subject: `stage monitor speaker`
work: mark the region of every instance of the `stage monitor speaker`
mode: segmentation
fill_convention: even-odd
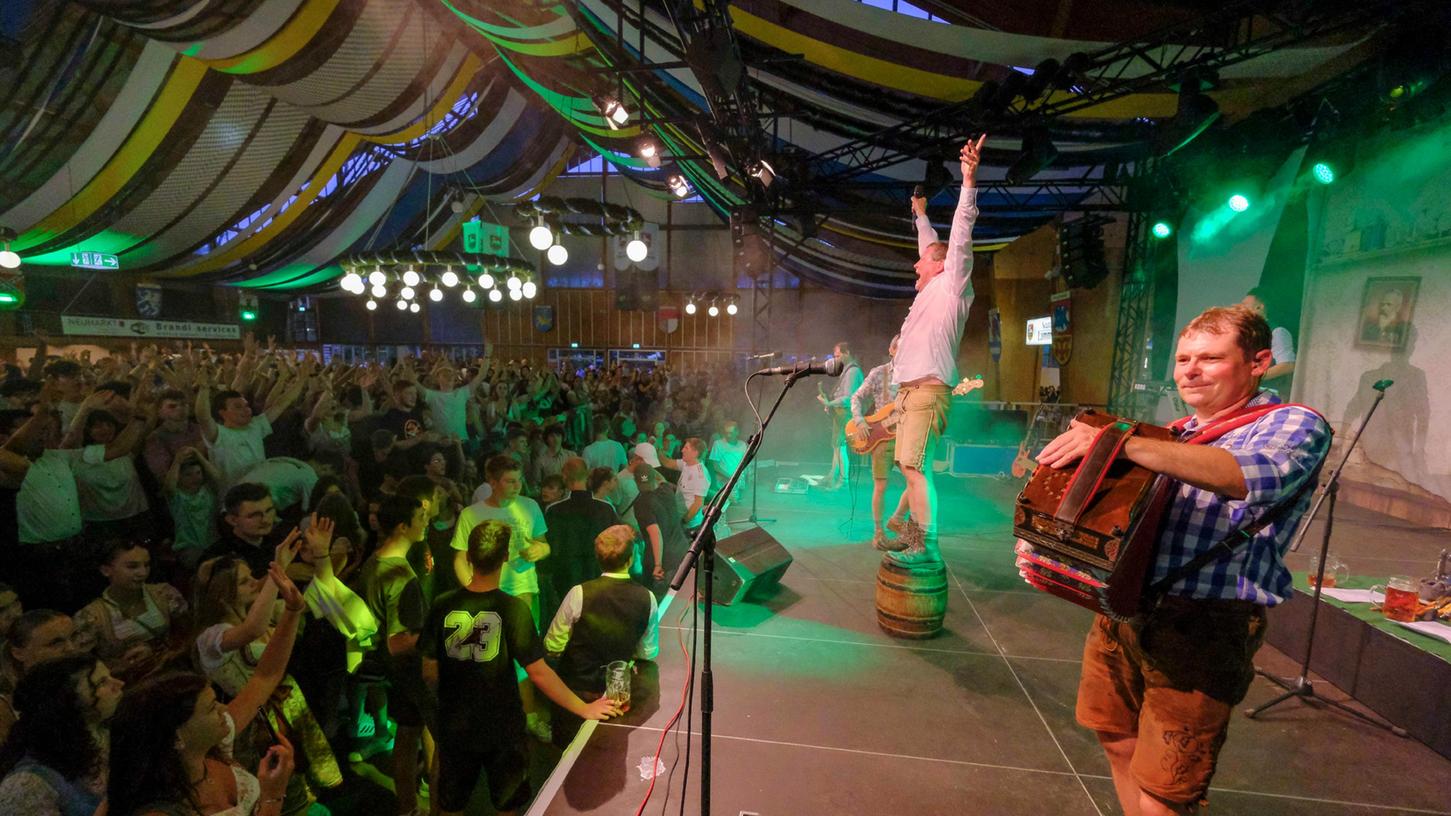
[[[714,602],[721,605],[729,605],[769,592],[777,587],[782,576],[793,561],[791,554],[762,527],[754,527],[718,541],[716,547],[717,555],[714,582]]]

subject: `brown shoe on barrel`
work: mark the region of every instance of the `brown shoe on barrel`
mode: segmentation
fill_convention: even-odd
[[[878,532],[874,537],[872,545],[878,551],[888,552],[900,550],[908,546],[900,539],[891,539],[882,533]]]

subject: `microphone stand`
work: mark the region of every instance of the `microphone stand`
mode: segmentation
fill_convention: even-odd
[[[1293,679],[1278,677],[1256,667],[1256,672],[1286,691],[1263,704],[1245,710],[1246,717],[1252,719],[1283,702],[1294,698],[1318,701],[1402,737],[1408,736],[1405,729],[1366,714],[1341,702],[1317,694],[1309,678],[1310,668],[1330,541],[1332,536],[1334,511],[1341,474],[1361,436],[1384,397],[1386,389],[1393,384],[1390,380],[1383,380],[1373,384],[1377,394],[1364,419],[1346,447],[1344,455],[1329,477],[1306,517],[1291,548],[1295,551],[1322,505],[1329,503],[1319,554],[1318,567],[1314,580],[1309,629],[1298,677]]]
[[[714,593],[715,548],[716,540],[714,529],[720,518],[725,501],[757,454],[764,438],[765,432],[786,394],[807,372],[806,368],[788,375],[784,387],[759,428],[749,439],[747,450],[740,464],[704,511],[703,522],[670,583],[670,587],[678,592],[694,569],[699,568],[697,587],[703,585],[704,621],[700,698],[702,748],[701,753],[700,816],[710,816],[712,719],[713,709],[712,636]]]
[[[765,523],[774,523],[777,519],[771,518],[762,518],[757,516],[758,506],[759,472],[758,466],[752,460],[751,483],[751,512],[747,520],[749,524],[758,525]],[[764,382],[758,380],[757,387],[756,401],[759,405],[761,400]]]

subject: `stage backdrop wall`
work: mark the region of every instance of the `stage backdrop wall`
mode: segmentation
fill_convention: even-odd
[[[1363,145],[1356,170],[1312,200],[1312,264],[1308,275],[1303,324],[1305,342],[1296,373],[1295,398],[1323,410],[1345,440],[1366,411],[1374,394],[1369,385],[1383,378],[1395,381],[1362,440],[1363,457],[1346,474],[1357,481],[1377,487],[1383,496],[1378,508],[1430,523],[1451,527],[1451,408],[1451,380],[1439,375],[1451,348],[1451,237],[1451,126],[1442,125],[1388,136]],[[1377,332],[1373,308],[1389,286],[1407,292],[1415,286],[1414,313],[1403,307],[1409,322],[1399,349],[1394,335]],[[1411,279],[1374,284],[1380,278]],[[1404,493],[1397,502],[1389,494]],[[1368,294],[1375,303],[1363,304]]]

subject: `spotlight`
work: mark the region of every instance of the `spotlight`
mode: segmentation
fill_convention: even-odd
[[[640,157],[645,160],[648,166],[652,168],[657,168],[661,166],[661,151],[659,143],[652,137],[646,136],[640,140],[638,151]]]
[[[531,246],[537,250],[543,251],[549,248],[554,242],[554,237],[552,232],[547,225],[546,226],[541,218],[539,223],[531,229],[528,236]]]
[[[1152,226],[1151,231],[1154,238],[1163,239],[1170,237],[1173,232],[1172,226],[1167,221],[1157,221]]]
[[[410,301],[414,299],[416,295],[416,293],[412,286],[405,286],[399,293],[400,297],[404,300]]]
[[[480,288],[486,290],[493,288],[495,284],[495,280],[491,274],[484,272],[478,277],[477,281]]]
[[[522,285],[522,281],[517,274],[511,274],[506,283],[506,288],[511,291],[520,289]]]
[[[3,250],[0,250],[0,267],[7,269],[17,269],[21,264],[21,258],[19,254],[11,250],[9,242],[5,242]]]
[[[522,293],[520,289],[510,289],[508,295],[511,301],[518,301],[522,299]]]
[[[380,284],[376,284],[371,289],[371,293],[374,298],[382,298],[386,296],[387,292],[386,286]]]
[[[441,275],[441,281],[445,287],[452,288],[458,285],[460,279],[457,273],[456,274],[451,266],[446,268],[445,272]]]
[[[402,311],[407,310],[409,305],[407,301],[400,298],[395,304],[398,310]]]
[[[1312,168],[1312,175],[1315,180],[1320,183],[1326,185],[1333,183],[1336,179],[1336,172],[1334,167],[1327,162],[1321,161],[1314,164]]]
[[[366,308],[370,311],[375,311],[378,307],[377,301],[371,298],[366,302]]]
[[[343,290],[351,293],[355,291],[361,292],[363,285],[362,277],[354,271],[350,271],[342,277],[340,285]]]
[[[1058,151],[1051,141],[1045,128],[1032,128],[1025,133],[1022,140],[1022,152],[1006,172],[1006,178],[1010,184],[1023,184],[1051,165],[1058,155]]]
[[[537,293],[537,285],[531,280],[523,283],[520,290],[526,299],[533,299]]]
[[[405,286],[410,287],[417,286],[421,280],[419,275],[410,265],[403,274],[402,279]]]
[[[563,265],[568,259],[568,250],[561,244],[556,244],[547,249],[547,257],[551,264],[558,266]]]
[[[776,176],[776,172],[770,163],[764,159],[759,159],[750,163],[747,167],[748,174],[759,181],[763,187],[769,188],[772,184]]]
[[[503,299],[503,295],[500,290],[495,288],[496,289],[490,289],[488,293],[488,299],[492,302],[498,303]]]
[[[687,302],[685,309],[686,314],[690,315],[694,315],[697,311],[697,307],[694,301],[691,300]]]
[[[443,299],[443,291],[436,286],[430,290],[428,296],[431,301],[438,302]]]
[[[474,303],[477,298],[477,294],[471,286],[465,288],[462,294],[462,298],[465,303]]]
[[[720,309],[716,303],[712,302],[707,311],[708,315],[713,318],[718,317],[720,313]]]
[[[727,314],[731,316],[735,316],[738,312],[738,305],[733,301],[727,304],[726,310]]]
[[[387,278],[384,272],[379,268],[375,268],[375,270],[368,275],[368,282],[376,288],[382,286],[387,282]]]
[[[629,120],[629,112],[620,101],[612,97],[601,95],[593,98],[594,105],[605,119],[608,126],[613,130],[621,129]]]
[[[691,189],[689,184],[683,175],[673,175],[668,181],[668,185],[675,196],[679,198],[685,198],[691,195]]]
[[[416,302],[410,304],[408,308],[410,312],[415,314],[419,313],[421,306]]]
[[[644,241],[640,238],[640,232],[636,231],[633,238],[627,244],[625,250],[626,255],[630,261],[637,263],[644,261],[648,254],[648,248]]]
[[[1244,212],[1250,207],[1250,201],[1245,195],[1236,193],[1229,198],[1227,204],[1230,209],[1235,212]]]

